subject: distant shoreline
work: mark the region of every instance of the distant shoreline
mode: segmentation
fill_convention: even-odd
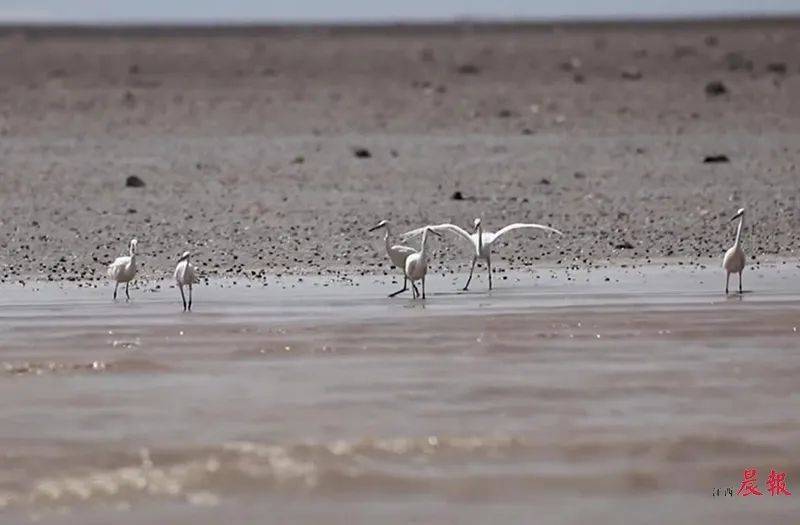
[[[392,22],[296,22],[255,23],[241,22],[216,22],[116,23],[57,23],[9,22],[0,23],[0,38],[21,32],[30,38],[53,36],[105,37],[110,35],[127,36],[181,36],[264,36],[283,33],[316,33],[329,35],[361,33],[402,34],[419,35],[429,33],[461,33],[465,31],[481,33],[514,32],[529,30],[535,31],[559,29],[570,29],[574,30],[606,28],[623,29],[627,27],[639,29],[647,28],[694,27],[702,26],[715,27],[743,27],[771,25],[782,27],[800,24],[800,13],[787,13],[786,15],[752,16],[730,16],[642,18],[631,17],[614,19],[601,17],[593,18],[542,19],[521,21],[502,19],[455,19],[451,21],[433,21],[415,20]]]

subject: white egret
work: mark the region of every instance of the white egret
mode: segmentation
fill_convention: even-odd
[[[381,228],[386,228],[384,239],[386,251],[393,265],[404,273],[404,284],[402,289],[389,295],[390,298],[408,290],[407,279],[405,275],[405,265],[407,257],[417,251],[414,248],[402,245],[393,245],[390,243],[391,231],[389,222],[386,220],[382,220],[375,226],[369,229],[370,233]]]
[[[116,258],[109,266],[107,272],[108,276],[115,281],[115,287],[113,297],[116,301],[118,287],[120,283],[126,283],[125,291],[127,299],[130,300],[129,289],[129,283],[135,276],[137,272],[136,259],[136,251],[138,242],[136,239],[132,239],[129,244],[129,256],[124,256]]]
[[[416,298],[420,296],[419,292],[414,281],[421,280],[422,294],[422,298],[425,299],[425,278],[427,271],[427,257],[428,253],[427,238],[429,232],[441,237],[441,234],[426,226],[423,230],[420,250],[413,253],[406,258],[404,272],[407,279],[411,281],[413,292],[413,297]]]
[[[739,222],[734,245],[726,251],[723,261],[723,267],[726,272],[726,282],[725,293],[729,293],[729,278],[731,273],[739,273],[739,293],[742,294],[742,274],[745,264],[745,255],[741,247],[741,234],[743,229],[745,208],[741,208],[730,220],[731,222],[739,218]]]
[[[194,265],[191,264],[189,260],[191,253],[187,250],[181,256],[174,272],[174,277],[182,296],[184,311],[187,311],[187,302],[183,287],[188,285],[188,310],[191,311],[192,301],[192,286],[196,281],[196,273]]]
[[[503,235],[514,230],[527,228],[544,230],[562,235],[560,231],[544,225],[532,223],[516,223],[508,225],[495,233],[482,231],[481,218],[475,218],[473,226],[473,233],[471,234],[454,224],[446,223],[419,228],[405,233],[402,237],[413,236],[417,235],[426,228],[430,228],[436,231],[442,230],[449,231],[456,234],[470,243],[474,250],[470,274],[463,290],[467,290],[472,278],[475,266],[478,259],[486,260],[489,278],[489,289],[492,290],[491,253],[491,248],[494,242]]]

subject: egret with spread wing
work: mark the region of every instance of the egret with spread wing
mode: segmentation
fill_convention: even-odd
[[[393,265],[404,272],[404,284],[403,288],[389,295],[390,298],[408,290],[407,283],[408,279],[405,272],[406,259],[412,254],[418,252],[414,248],[402,245],[391,245],[390,240],[391,234],[390,225],[387,220],[382,220],[375,226],[367,231],[371,232],[385,227],[385,234],[384,239],[386,251]]]
[[[472,234],[454,224],[446,223],[419,228],[405,233],[402,237],[419,235],[426,227],[436,231],[448,231],[453,233],[469,242],[473,248],[473,258],[469,277],[463,289],[466,292],[471,281],[476,263],[480,259],[485,260],[488,268],[489,282],[489,289],[492,290],[491,253],[491,248],[494,242],[503,235],[511,231],[519,229],[539,229],[563,235],[560,231],[545,225],[530,223],[516,223],[506,226],[495,233],[482,231],[481,218],[476,218],[474,221]]]

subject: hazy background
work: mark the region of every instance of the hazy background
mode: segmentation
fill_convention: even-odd
[[[207,0],[0,0],[0,22],[82,22],[86,23],[187,22],[332,22],[424,20],[445,20],[462,18],[487,19],[612,18],[635,18],[733,16],[751,15],[762,16],[800,13],[800,0],[764,0],[756,3],[751,0],[660,0],[656,1],[618,0],[533,1],[529,0],[414,0],[392,1],[368,0],[235,0],[229,1]]]

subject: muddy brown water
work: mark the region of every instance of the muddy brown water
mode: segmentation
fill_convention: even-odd
[[[745,295],[723,296],[720,269],[682,266],[618,267],[576,272],[541,270],[534,275],[508,273],[489,294],[482,274],[468,294],[455,291],[465,276],[430,275],[426,302],[385,296],[397,287],[386,278],[364,277],[349,283],[291,278],[254,282],[214,281],[195,290],[195,312],[181,314],[178,292],[166,283],[146,283],[132,291],[132,302],[111,303],[111,286],[92,288],[53,284],[5,285],[0,292],[0,516],[2,523],[321,523],[510,523],[745,522],[759,517],[788,521],[800,511],[800,423],[799,418],[800,268],[789,261],[762,265],[745,273]],[[758,467],[762,492],[770,469],[787,472],[792,497],[733,498],[711,496],[715,488],[738,490],[743,468]]]

